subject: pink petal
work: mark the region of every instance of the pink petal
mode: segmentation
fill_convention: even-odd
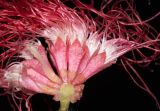
[[[31,68],[26,68],[24,69],[27,71],[23,72],[23,77],[26,76],[30,77],[30,78],[38,83],[40,83],[48,86],[51,87],[59,88],[60,87],[56,84],[52,82],[41,74],[39,73],[35,70]],[[25,74],[25,72],[26,72],[26,73]]]
[[[35,71],[41,74],[46,77],[47,77],[44,72],[42,68],[42,66],[39,61],[35,59],[30,59],[32,60],[27,60],[22,62],[25,67],[31,68],[35,70],[37,70]]]
[[[50,94],[54,95],[56,93],[54,92],[50,93],[50,92],[46,90],[58,90],[59,88],[60,87],[56,84],[52,82],[46,78],[42,75],[31,68],[27,68],[25,67],[22,72],[21,78],[19,78],[19,83],[20,87],[22,87],[26,89],[34,92],[43,93]]]
[[[88,48],[85,44],[83,47],[84,51],[85,54],[83,56],[80,62],[77,73],[79,74],[80,73],[85,69],[90,59],[90,56]]]
[[[104,64],[106,56],[105,52],[104,52],[102,53],[101,53],[93,57],[92,58],[88,64],[85,70],[82,72],[86,78],[88,78],[92,76],[96,73],[97,73],[97,70],[98,72],[100,68],[104,66]]]
[[[69,81],[72,81],[74,78],[76,76],[79,65],[84,54],[84,50],[79,41],[78,40],[77,38],[72,44],[69,44],[68,59],[68,68],[69,72],[68,73],[68,77]]]
[[[111,53],[107,53],[106,51],[107,55],[106,64],[110,62],[115,60],[116,59],[120,56],[132,49],[133,49],[134,45],[135,44],[130,42],[130,41],[123,39],[111,39],[113,40],[109,40],[106,42],[106,46],[108,50],[109,48],[112,49]],[[113,49],[111,48],[114,47]]]
[[[85,80],[86,80],[90,77],[97,73],[99,71],[104,67],[104,64],[106,56],[105,52],[98,54],[92,57],[87,66],[83,72],[77,76],[73,82],[73,84],[79,84],[85,82]]]
[[[62,40],[62,39],[58,37],[57,40],[56,40],[54,45],[51,45],[51,49],[50,49],[52,57],[53,60],[54,58],[53,62],[54,60],[54,65],[55,65],[63,81],[67,82],[67,71],[66,73],[67,69],[67,56],[66,58],[67,49],[66,45]]]
[[[41,75],[42,76],[43,76],[48,79],[53,81],[57,84],[60,84],[60,82],[56,75],[54,73],[52,74],[52,78],[49,78],[51,77],[46,74],[45,73],[40,62],[39,61],[35,59],[30,59],[32,60],[27,60],[22,62],[26,70],[30,69],[31,68]],[[51,67],[49,66],[51,65],[47,66],[47,67]]]

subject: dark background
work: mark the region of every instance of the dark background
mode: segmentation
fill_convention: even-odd
[[[115,64],[91,78],[85,83],[85,87],[84,90],[83,95],[80,101],[73,105],[71,105],[71,107],[70,111],[83,111],[158,111],[154,100],[146,92],[142,90],[133,83],[133,82],[122,66],[119,66]],[[160,60],[157,60],[152,62],[149,69],[138,68],[137,70],[139,70],[141,75],[147,84],[160,101],[160,65],[158,65],[158,61],[160,64]],[[160,9],[159,0],[135,0],[136,8],[139,13],[139,14],[143,20],[145,20],[153,16],[157,13],[160,12]],[[53,101],[51,96],[40,94],[36,94],[31,100],[32,106],[34,110],[32,111],[55,111],[59,108],[59,103],[54,101]],[[0,99],[0,111],[13,111],[12,107],[10,106],[14,105],[12,100],[10,100],[11,102],[10,104],[6,96],[1,96]],[[159,32],[160,30],[160,16],[149,22],[149,24],[150,24],[155,27]],[[23,110],[26,111],[26,109]]]

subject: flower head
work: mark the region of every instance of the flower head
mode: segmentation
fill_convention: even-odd
[[[38,33],[45,38],[48,45],[48,49],[46,50],[39,40],[35,41],[28,42],[24,44],[24,48],[19,52],[25,60],[17,64],[13,64],[12,66],[8,68],[4,74],[5,80],[10,84],[14,84],[14,87],[23,88],[32,91],[40,93],[50,94],[54,96],[59,94],[59,90],[63,84],[70,84],[77,88],[81,87],[86,80],[103,69],[115,63],[117,58],[128,51],[131,50],[134,45],[134,43],[124,39],[119,38],[107,40],[105,36],[99,37],[98,32],[90,32],[84,20],[82,19],[76,14],[72,12],[67,15],[65,11],[68,11],[62,7],[56,9],[56,14],[50,15],[54,20],[56,16],[58,19],[51,22],[53,22],[49,28],[49,26],[44,29],[39,31]],[[78,98],[76,96],[74,101],[76,101],[80,97],[82,89],[78,93]],[[57,74],[55,72],[52,68],[51,64],[53,64],[56,70]],[[65,18],[63,18],[61,13],[64,13]],[[48,61],[48,55],[52,59]],[[48,12],[48,16],[51,12]]]
[[[2,81],[0,84],[3,87],[13,87],[17,90],[23,90],[27,93],[42,93],[46,94],[53,95],[55,100],[60,100],[64,106],[66,105],[65,101],[74,102],[80,99],[83,89],[83,83],[89,78],[96,74],[100,71],[110,66],[116,62],[117,58],[136,47],[141,47],[145,45],[140,45],[142,42],[142,40],[138,38],[132,38],[134,32],[139,33],[141,29],[137,25],[134,29],[129,27],[130,32],[127,31],[126,25],[116,13],[119,12],[110,12],[107,14],[114,15],[107,18],[103,24],[97,23],[86,15],[82,16],[83,12],[80,14],[74,10],[66,6],[59,1],[38,2],[39,0],[31,1],[33,0],[26,0],[24,1],[20,0],[12,3],[2,1],[4,9],[0,9],[0,13],[1,17],[0,22],[2,24],[0,28],[1,30],[1,37],[4,43],[6,43],[5,50],[6,52],[1,54],[1,56],[6,55],[10,57],[13,55],[17,54],[18,58],[22,58],[23,60],[9,65],[6,69],[2,71],[0,78]],[[77,2],[78,6],[82,6],[81,2]],[[123,14],[119,13],[122,18]],[[40,38],[44,38],[41,42]],[[127,18],[128,21],[131,18]],[[96,10],[91,10],[94,12]],[[145,46],[149,46],[148,44]],[[8,59],[4,59],[4,61]],[[63,111],[63,107],[61,110]]]

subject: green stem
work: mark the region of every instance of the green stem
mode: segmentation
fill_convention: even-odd
[[[68,111],[69,106],[71,97],[72,97],[74,93],[74,89],[73,85],[66,83],[65,83],[61,86],[60,91],[60,107],[59,111]]]

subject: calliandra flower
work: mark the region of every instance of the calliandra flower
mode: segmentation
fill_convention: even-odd
[[[2,57],[0,61],[7,65],[2,65],[0,76],[0,86],[4,88],[13,88],[17,91],[22,91],[28,94],[42,93],[54,96],[54,99],[61,102],[61,106],[59,111],[67,111],[70,102],[74,103],[81,98],[85,81],[102,70],[114,64],[118,58],[127,52],[133,49],[137,49],[142,54],[138,49],[139,48],[145,47],[156,52],[157,46],[153,47],[152,42],[155,43],[147,34],[141,35],[142,29],[131,20],[134,20],[124,13],[120,13],[124,11],[112,10],[108,12],[108,18],[103,20],[106,22],[99,23],[83,13],[75,10],[66,6],[61,2],[57,0],[44,2],[40,0],[21,0],[9,2],[2,0],[0,3],[2,8],[0,10],[0,34],[1,41],[0,45],[3,49],[0,57]],[[122,17],[124,18],[132,24],[128,28],[125,22],[121,21]],[[80,2],[76,0],[77,6],[85,8],[87,7]],[[97,13],[94,9],[90,9],[94,12],[103,16],[105,16],[101,13]],[[126,58],[132,62],[139,61]],[[146,56],[146,62],[148,59]],[[9,61],[8,65],[6,61]]]

